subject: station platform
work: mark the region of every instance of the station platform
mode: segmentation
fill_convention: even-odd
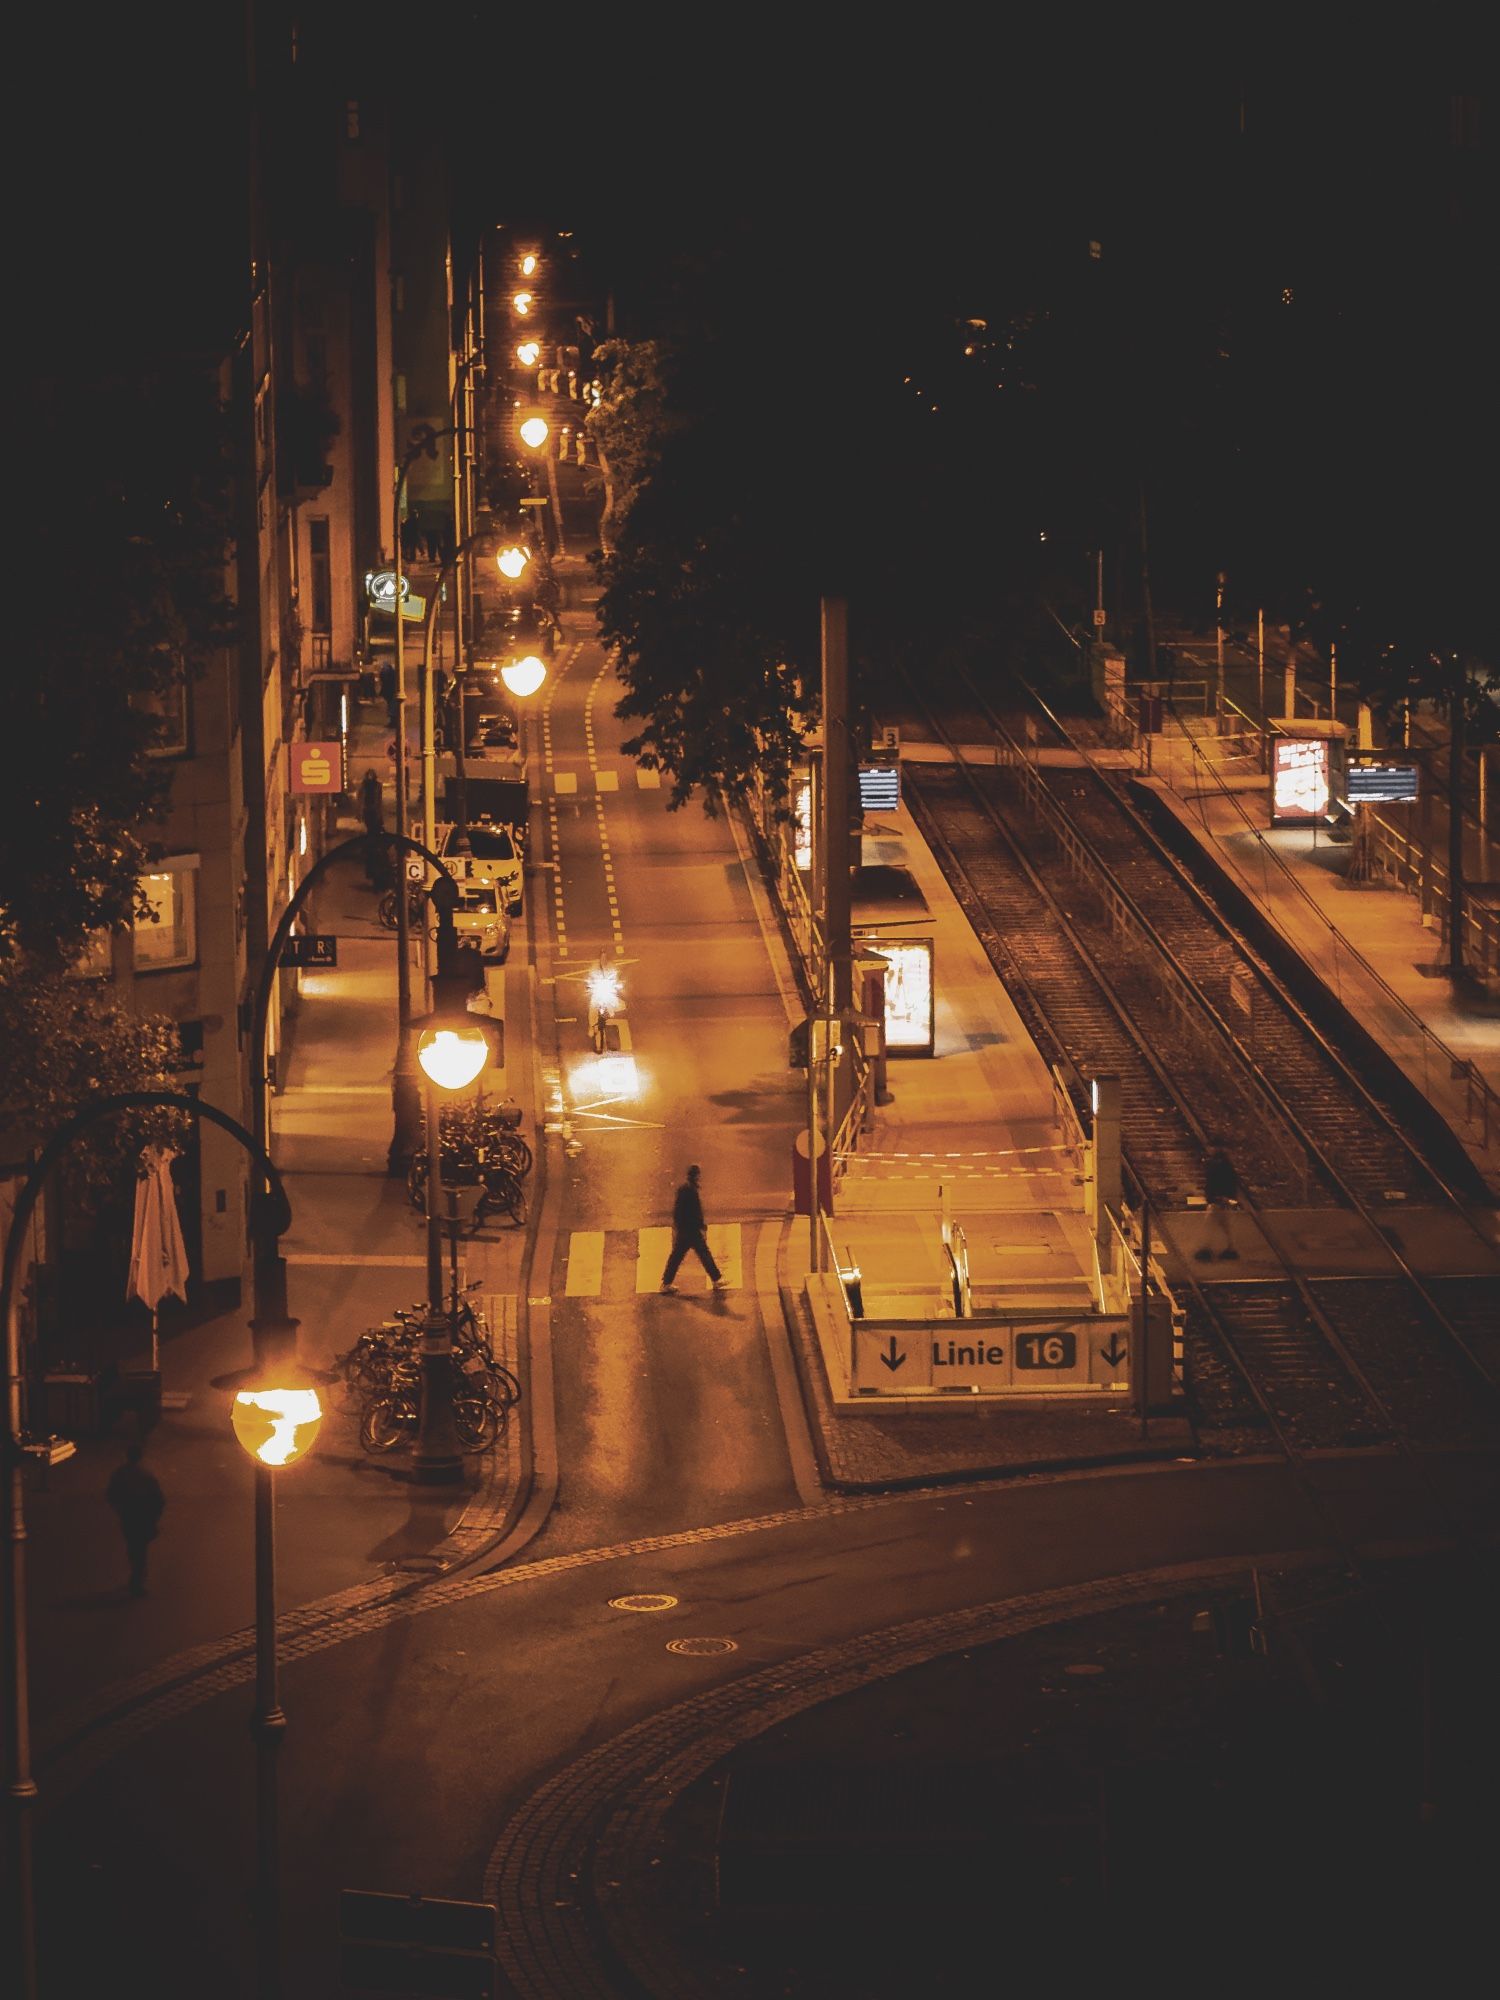
[[[933,1055],[888,1061],[890,1096],[838,1183],[830,1238],[840,1268],[858,1267],[872,1318],[892,1291],[928,1288],[937,1317],[949,1275],[941,1228],[945,1217],[965,1232],[973,1277],[1045,1298],[1065,1296],[1085,1275],[1092,1254],[1080,1161],[1069,1153],[1051,1076],[914,822],[900,809],[865,831],[864,861],[909,869],[928,907],[920,931],[934,940],[936,1035]],[[1500,1006],[1478,989],[1455,992],[1443,969],[1442,940],[1405,889],[1345,881],[1350,848],[1307,830],[1271,826],[1264,777],[1207,775],[1190,742],[1158,737],[1145,786],[1275,930],[1337,1003],[1395,1062],[1459,1141],[1480,1185],[1500,1204]],[[1177,1450],[1192,1449],[1187,1421],[1153,1416],[1143,1427],[1128,1407],[1053,1409],[957,1397],[939,1406],[872,1397],[861,1407],[826,1367],[803,1286],[811,1265],[808,1221],[795,1218],[782,1257],[783,1301],[827,1478],[841,1486],[878,1484],[1148,1451],[1175,1436]],[[1288,1251],[1318,1275],[1365,1276],[1383,1269],[1387,1253],[1362,1225],[1330,1231],[1327,1212],[1267,1216],[1268,1242],[1248,1213],[1228,1217],[1239,1279],[1279,1276]],[[1500,1275],[1495,1211],[1479,1201],[1466,1222],[1446,1211],[1405,1209],[1399,1217],[1401,1254],[1419,1272]],[[1209,1222],[1202,1209],[1158,1217],[1154,1245],[1169,1284],[1190,1277]],[[1141,777],[1140,753],[1120,749],[1095,760]],[[945,748],[913,743],[912,757],[946,757]],[[1038,753],[1078,762],[1075,752]]]
[[[1083,1162],[1072,1148],[1053,1078],[911,815],[900,807],[867,824],[862,848],[865,865],[909,870],[927,907],[904,931],[933,940],[935,1036],[932,1055],[890,1056],[886,1069],[889,1098],[838,1178],[828,1235],[840,1269],[859,1269],[867,1317],[875,1317],[901,1296],[909,1315],[923,1298],[946,1333],[959,1334],[966,1323],[953,1318],[944,1220],[964,1234],[976,1312],[1002,1309],[1001,1300],[1087,1312],[1098,1290],[1091,1229],[1085,1211]],[[1126,1387],[1082,1396],[857,1396],[827,1358],[831,1331],[804,1293],[813,1258],[809,1220],[798,1214],[784,1233],[777,1275],[820,1469],[827,1483],[848,1490],[1175,1456],[1192,1449],[1191,1428],[1183,1415],[1136,1416]],[[861,926],[856,909],[855,937],[885,935],[879,921]]]
[[[1500,1203],[1500,998],[1477,984],[1454,990],[1441,932],[1425,922],[1418,897],[1405,889],[1376,880],[1350,880],[1351,843],[1332,843],[1324,828],[1271,824],[1268,784],[1262,772],[1218,773],[1207,768],[1191,737],[1170,733],[1154,740],[1151,775],[1140,780],[1261,914],[1343,1010],[1376,1040],[1457,1137],[1481,1181]]]

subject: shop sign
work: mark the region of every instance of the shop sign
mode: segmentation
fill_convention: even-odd
[[[326,795],[340,793],[344,790],[343,747],[339,740],[295,743],[290,746],[290,788],[293,793]]]

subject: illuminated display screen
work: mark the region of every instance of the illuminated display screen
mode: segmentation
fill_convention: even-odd
[[[895,811],[900,806],[900,779],[899,766],[893,765],[866,766],[861,765],[858,772],[860,807],[865,813]]]
[[[1330,804],[1330,745],[1324,738],[1305,740],[1281,737],[1273,740],[1272,816],[1275,821],[1289,822],[1310,821],[1326,816]]]
[[[888,1054],[932,1054],[935,1040],[933,946],[932,939],[888,941],[873,938],[860,941],[887,960],[884,988],[885,1039]]]
[[[1347,797],[1349,803],[1377,803],[1415,801],[1419,796],[1418,768],[1414,765],[1377,762],[1350,763],[1347,772]]]

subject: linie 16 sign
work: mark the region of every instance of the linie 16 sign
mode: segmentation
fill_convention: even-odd
[[[344,790],[343,747],[339,740],[319,742],[301,742],[290,745],[290,788],[293,793],[336,795]]]

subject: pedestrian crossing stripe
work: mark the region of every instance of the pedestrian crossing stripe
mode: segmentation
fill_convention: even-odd
[[[672,1234],[670,1226],[649,1226],[636,1231],[579,1230],[570,1233],[564,1292],[567,1297],[600,1298],[604,1289],[607,1244],[634,1248],[634,1293],[657,1293],[671,1246]],[[729,1289],[740,1289],[743,1283],[741,1223],[712,1224],[707,1231],[709,1249]],[[711,1289],[707,1273],[695,1255],[690,1251],[674,1281],[682,1293],[707,1292]]]
[[[580,774],[575,771],[557,771],[552,774],[553,790],[558,795],[577,795],[580,790]],[[598,769],[591,773],[598,793],[617,793],[620,788],[620,775],[617,769],[607,767]],[[634,775],[638,789],[661,789],[661,771],[636,767]]]

